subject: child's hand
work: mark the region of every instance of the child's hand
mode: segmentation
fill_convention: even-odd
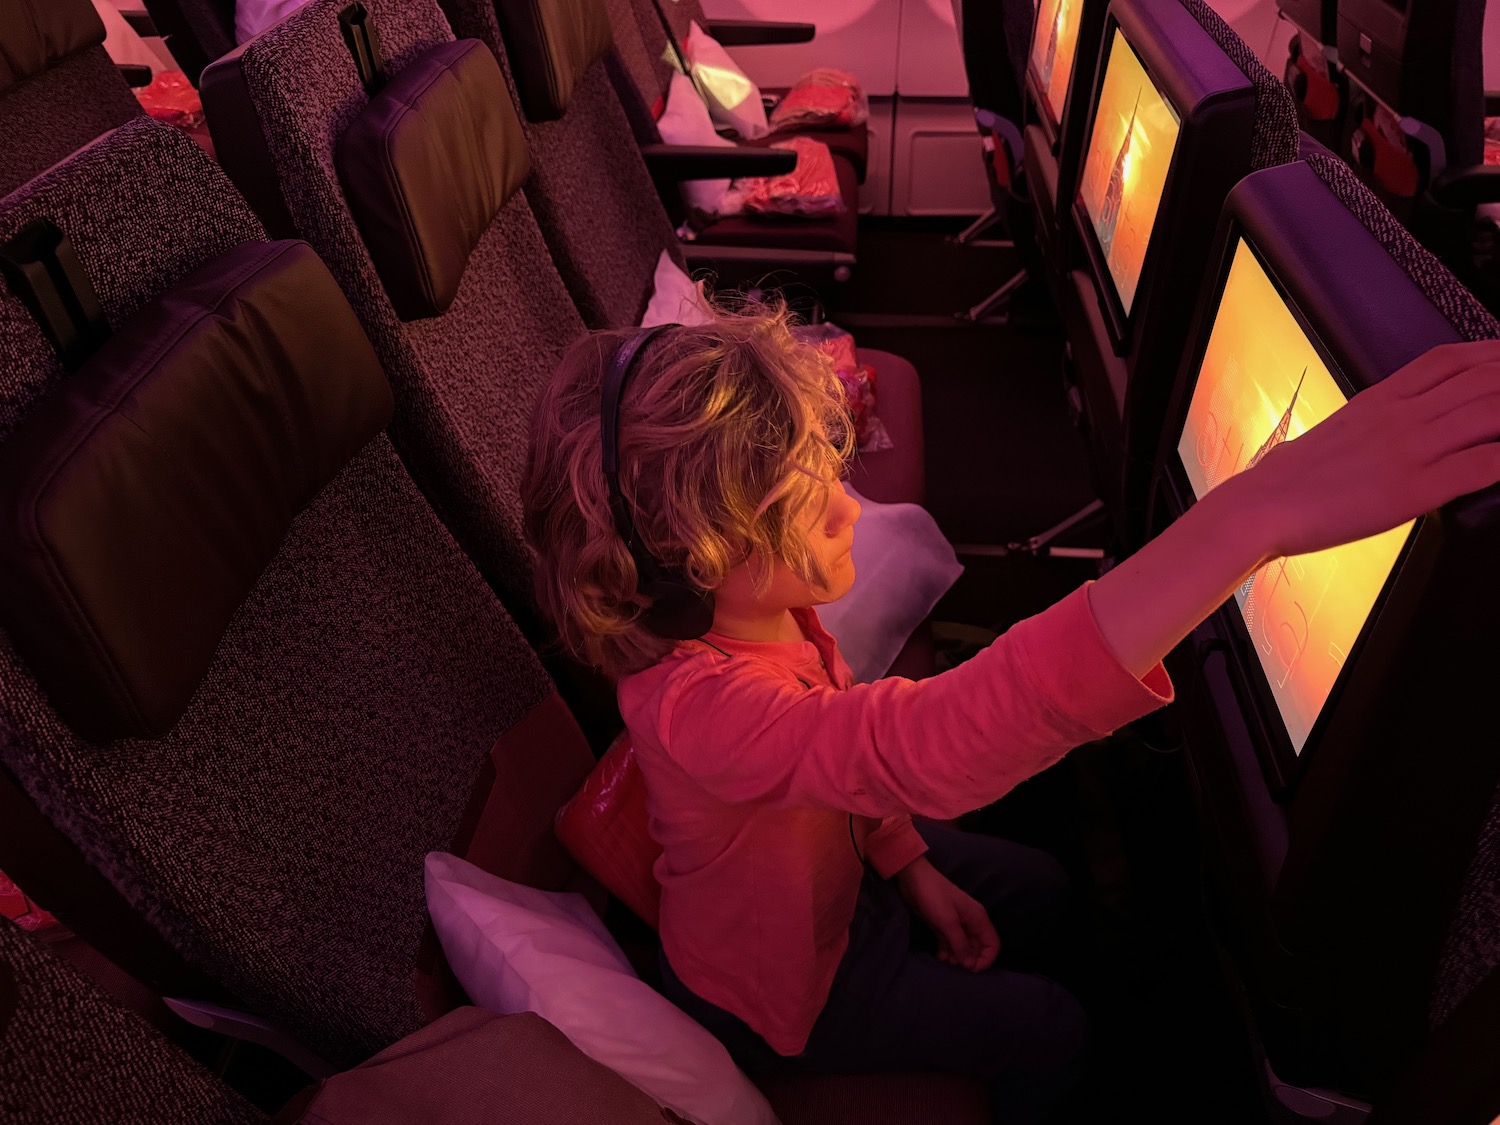
[[[999,937],[984,907],[945,877],[924,857],[920,857],[896,874],[894,880],[908,904],[933,930],[937,938],[939,959],[979,973],[994,963],[1000,948]]]
[[[1212,490],[1150,543],[1103,576],[1090,590],[1091,607],[1102,637],[1121,663],[1138,677],[1145,674],[1261,565],[1278,557],[1310,553],[1386,531],[1462,495],[1485,488],[1500,479],[1500,340],[1437,347],[1362,393],[1309,432],[1272,450],[1262,461]]]
[[[1275,448],[1243,481],[1262,503],[1249,517],[1266,521],[1268,557],[1305,554],[1376,534],[1500,480],[1500,340],[1436,347],[1361,394],[1303,436]]]

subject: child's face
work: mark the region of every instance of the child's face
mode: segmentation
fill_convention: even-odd
[[[847,491],[842,481],[835,481],[829,490],[826,510],[817,504],[811,505],[806,513],[806,541],[811,552],[819,562],[829,584],[826,588],[815,588],[784,566],[780,566],[798,587],[799,597],[803,592],[813,600],[801,601],[797,605],[821,604],[841,598],[852,586],[856,575],[851,553],[855,526],[861,513],[861,506]]]
[[[762,592],[757,593],[750,563],[745,563],[731,571],[715,594],[719,603],[736,612],[764,613],[827,603],[843,596],[853,585],[856,574],[851,555],[855,524],[861,512],[860,503],[848,494],[841,481],[830,486],[826,508],[815,502],[806,509],[799,525],[809,550],[819,563],[829,583],[826,587],[815,586],[802,578],[783,562],[776,561],[770,585]]]

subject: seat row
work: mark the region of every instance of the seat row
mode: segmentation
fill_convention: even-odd
[[[612,732],[608,688],[555,658],[535,606],[518,496],[531,405],[564,349],[589,327],[627,329],[637,324],[662,263],[681,264],[681,251],[605,68],[614,57],[598,4],[577,2],[569,18],[604,31],[584,42],[543,21],[533,27],[557,82],[552,121],[524,117],[526,83],[499,40],[458,40],[433,0],[315,1],[210,67],[201,86],[222,168],[181,132],[135,116],[0,199],[0,235],[10,267],[0,313],[0,437],[8,534],[0,643],[0,785],[7,808],[0,867],[88,941],[195,1019],[272,1042],[314,1074],[350,1066],[420,1028],[457,1000],[425,940],[422,856],[449,850],[502,877],[548,889],[588,885],[552,836],[552,817],[593,765],[583,721],[601,744]],[[855,482],[874,499],[920,500],[921,428],[915,370],[880,353],[883,415],[898,447],[860,460]],[[796,1082],[782,1092],[786,1120],[829,1094]],[[983,1104],[964,1081],[931,1078],[912,1087],[928,1099],[946,1082],[965,1104]]]

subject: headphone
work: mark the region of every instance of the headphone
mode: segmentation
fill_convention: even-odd
[[[702,637],[713,625],[714,595],[692,583],[681,568],[667,566],[638,541],[631,513],[619,485],[618,452],[621,398],[637,357],[662,330],[679,325],[671,324],[644,329],[625,341],[615,353],[603,379],[601,413],[602,466],[609,490],[609,503],[615,529],[628,548],[638,573],[638,591],[652,602],[642,613],[642,622],[651,632],[669,640],[690,640]]]

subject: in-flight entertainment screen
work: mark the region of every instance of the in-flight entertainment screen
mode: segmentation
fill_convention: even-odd
[[[1114,29],[1082,175],[1080,195],[1123,311],[1130,314],[1179,132],[1179,116],[1162,96],[1120,30]]]
[[[1083,0],[1041,0],[1033,38],[1030,64],[1045,103],[1044,107],[1054,125],[1060,123],[1074,66]]]
[[[1178,446],[1178,454],[1196,498],[1201,498],[1219,483],[1252,466],[1280,442],[1296,438],[1346,404],[1347,398],[1248,245],[1238,240]],[[1409,523],[1390,532],[1326,551],[1274,560],[1258,571],[1233,595],[1296,754],[1300,754],[1415,524]]]

